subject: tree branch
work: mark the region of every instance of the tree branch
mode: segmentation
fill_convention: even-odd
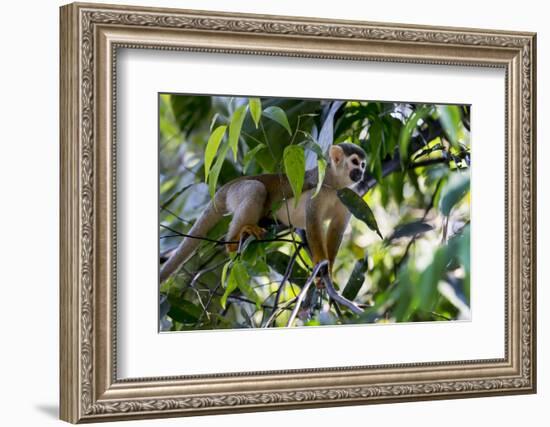
[[[239,244],[241,241],[232,241],[212,239],[207,237],[199,236],[195,236],[180,232],[170,227],[163,224],[160,224],[161,227],[174,233],[174,235],[170,235],[170,237],[178,236],[201,240],[218,244],[218,245],[233,244]],[[249,243],[257,243],[278,242],[295,243],[295,241],[290,239],[278,238],[279,237],[271,239],[255,239]],[[161,236],[162,239],[167,236]]]
[[[346,307],[356,314],[361,314],[364,312],[358,305],[344,297],[339,294],[334,287],[328,273],[328,268],[321,271],[321,277],[326,289],[329,296],[333,300],[337,303]]]

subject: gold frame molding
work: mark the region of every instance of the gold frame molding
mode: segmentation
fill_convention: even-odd
[[[532,33],[374,23],[92,4],[72,4],[61,7],[60,70],[61,201],[60,236],[60,418],[73,423],[98,421],[361,404],[536,392],[535,292],[536,288],[536,176],[535,105],[536,35]],[[504,68],[506,75],[506,148],[505,277],[505,355],[504,359],[284,371],[118,380],[116,374],[116,161],[115,150],[116,56],[118,48],[156,49],[287,56],[364,61],[380,61]]]

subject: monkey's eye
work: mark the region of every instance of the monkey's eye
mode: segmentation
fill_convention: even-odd
[[[352,161],[353,164],[357,166],[359,165],[359,162],[357,158],[353,158]]]
[[[366,165],[367,164],[363,161],[362,163],[361,161],[361,168],[364,169]]]

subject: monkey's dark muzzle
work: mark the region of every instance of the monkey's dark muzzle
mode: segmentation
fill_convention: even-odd
[[[350,179],[355,182],[359,182],[362,178],[363,175],[361,170],[357,169],[353,169],[350,173]]]

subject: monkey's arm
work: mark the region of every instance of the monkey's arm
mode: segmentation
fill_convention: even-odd
[[[339,200],[334,207],[335,211],[327,232],[327,249],[329,264],[329,272],[332,273],[332,268],[333,268],[335,259],[342,241],[343,235],[349,221],[350,213],[342,203]]]

